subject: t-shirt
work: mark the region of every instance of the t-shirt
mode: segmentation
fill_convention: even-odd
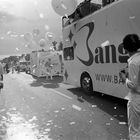
[[[132,82],[135,86],[138,92],[139,93],[140,93],[140,52],[137,53],[131,56],[128,60],[128,66],[129,80],[126,80],[126,86],[128,86],[129,82]],[[129,98],[132,98],[132,96],[137,96],[138,94],[131,94],[131,97]],[[130,94],[132,92],[130,89]]]

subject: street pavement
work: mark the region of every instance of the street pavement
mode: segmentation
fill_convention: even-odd
[[[4,75],[4,88],[0,94],[0,140],[128,140],[128,133],[126,107],[126,102],[122,100],[110,97],[103,94],[97,94],[97,93],[93,96],[88,96],[84,94],[82,90],[73,86],[69,85],[63,83],[62,77],[56,77],[52,80],[47,80],[44,78],[37,78],[25,73],[10,73]]]

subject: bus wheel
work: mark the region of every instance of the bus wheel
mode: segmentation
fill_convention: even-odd
[[[91,94],[93,91],[92,80],[90,76],[88,75],[90,74],[84,73],[81,77],[81,87],[84,91],[85,92],[88,94]]]

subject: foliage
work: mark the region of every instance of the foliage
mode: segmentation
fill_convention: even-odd
[[[0,62],[5,63],[6,63],[10,65],[11,63],[15,63],[18,62],[18,56],[11,56],[7,57],[1,60],[3,61]]]

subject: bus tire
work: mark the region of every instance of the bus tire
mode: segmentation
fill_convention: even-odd
[[[92,80],[89,74],[87,73],[83,73],[81,76],[81,80],[80,81],[81,87],[84,91],[85,93],[89,95],[93,93],[93,89]]]

